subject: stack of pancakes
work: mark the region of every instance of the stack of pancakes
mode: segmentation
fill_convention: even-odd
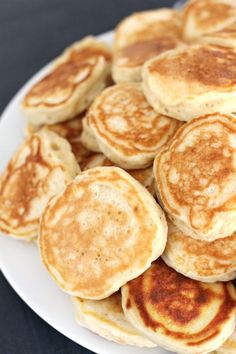
[[[0,180],[0,230],[20,240],[37,239],[42,262],[59,287],[73,298],[78,323],[109,340],[144,347],[161,347],[181,354],[236,353],[236,291],[232,282],[236,277],[236,119],[234,114],[236,110],[236,0],[190,0],[182,12],[166,9],[136,13],[123,20],[117,27],[112,50],[91,36],[68,47],[61,56],[54,61],[47,75],[31,88],[22,102],[22,111],[27,119],[26,139],[10,161]]]

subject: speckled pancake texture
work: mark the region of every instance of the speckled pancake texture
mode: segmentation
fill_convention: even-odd
[[[125,283],[141,274],[150,266],[151,262],[162,254],[166,245],[167,227],[164,214],[151,195],[147,192],[145,188],[127,173],[119,168],[115,167],[99,167],[82,172],[73,182],[69,184],[63,193],[53,198],[46,208],[41,221],[40,232],[40,248],[42,260],[49,272],[60,287],[69,294],[84,298],[97,300],[105,298],[115,292]]]

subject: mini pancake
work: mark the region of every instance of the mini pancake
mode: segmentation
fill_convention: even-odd
[[[86,171],[76,177],[67,187],[63,193],[52,199],[46,208],[41,220],[40,235],[40,248],[42,260],[52,277],[63,290],[71,295],[89,299],[99,300],[107,297],[117,291],[123,284],[139,275],[149,267],[152,261],[162,254],[166,245],[167,227],[164,213],[144,187],[122,169],[115,167],[98,167]]]
[[[112,70],[113,78],[115,82],[137,82],[141,81],[141,68],[144,62],[170,49],[176,48],[182,44],[181,39],[181,20],[179,12],[171,9],[162,9],[135,13],[123,20],[116,28],[114,42],[114,54]]]
[[[87,300],[74,297],[73,300],[76,312],[76,319],[79,324],[89,329],[99,335],[109,340],[122,344],[134,345],[140,347],[155,347],[156,345],[139,333],[125,318],[121,304],[121,297],[120,292],[118,292],[105,299],[101,300]]]
[[[168,115],[180,120],[187,121],[205,114],[216,113],[214,112],[231,113],[236,112],[236,103],[235,99],[236,89],[236,53],[233,49],[204,44],[198,44],[179,49],[169,51],[145,63],[143,70],[143,78],[144,82],[143,87],[144,93],[151,106],[159,113]]]
[[[210,44],[227,47],[231,48],[235,50],[236,50],[236,22],[234,22],[234,23],[218,31],[203,35],[203,36],[198,39],[198,42]],[[236,16],[235,19],[236,21]]]
[[[69,182],[77,175],[80,170],[68,142],[53,132],[42,130],[28,138],[21,146],[10,161],[0,180],[0,230],[5,233],[22,240],[28,240],[37,236],[39,225],[39,220],[48,201],[55,195],[63,190],[68,182]]]
[[[210,242],[202,241],[194,239],[185,234],[176,227],[173,223],[169,222],[168,225],[168,236],[167,245],[163,254],[162,257],[166,264],[173,268],[180,273],[190,278],[205,282],[227,281],[236,278],[236,234]]]
[[[235,0],[191,0],[193,1],[188,1],[184,9],[183,16],[183,33],[186,39],[191,40],[200,37],[205,34],[211,33],[222,29],[234,22],[236,17],[236,4]]]
[[[173,222],[185,233],[194,238],[209,242],[233,234],[236,230],[236,168],[235,164],[236,154],[236,120],[234,116],[230,115],[216,114],[202,117],[191,121],[180,128],[170,143],[168,147],[164,148],[156,158],[154,164],[154,176],[156,180],[158,197]]]
[[[27,136],[30,136],[33,132],[38,131],[41,129],[46,129],[52,131],[56,133],[67,140],[70,144],[74,155],[82,170],[85,164],[86,165],[95,154],[91,151],[86,148],[82,142],[82,119],[83,115],[79,115],[71,120],[65,122],[49,125],[45,125],[41,127],[35,127],[31,125],[27,125],[25,132]]]
[[[83,40],[75,43],[64,51],[62,55],[54,61],[48,74],[31,88],[25,97],[22,103],[22,110],[30,124],[38,126],[44,124],[52,124],[68,120],[74,117],[79,113],[85,110],[90,104],[96,95],[101,92],[106,85],[110,69],[110,61],[111,57],[109,49],[102,43],[98,42],[92,37],[87,37]]]
[[[148,103],[142,92],[141,85],[137,83],[124,83],[115,85],[104,90],[101,95],[96,98],[88,114],[90,126],[96,138],[98,144],[102,152],[112,161],[124,169],[135,169],[144,168],[150,166],[157,153],[160,149],[174,134],[180,125],[178,121],[163,115],[157,114]]]
[[[82,123],[83,125],[83,129],[81,137],[81,140],[83,144],[88,150],[96,152],[101,152],[101,151],[95,137],[93,132],[89,124],[89,120],[87,116],[86,115],[83,119]]]
[[[155,182],[153,172],[153,166],[143,169],[130,170],[126,171],[139,182],[154,196],[155,196]],[[91,157],[87,159],[87,163],[83,166],[83,170],[85,170],[96,167],[101,166],[115,166],[115,164],[111,161],[104,156],[106,155],[100,154],[95,154],[91,156]]]
[[[233,333],[219,349],[218,348],[216,354],[235,354],[236,352],[236,329]]]
[[[126,317],[135,328],[142,333],[159,346],[178,353],[187,354],[195,354],[206,353],[216,349],[231,335],[235,328],[236,316],[236,304],[235,306],[236,294],[235,289],[231,283],[203,283],[185,277],[166,265],[160,258],[153,263],[151,267],[143,274],[122,287],[122,306]]]

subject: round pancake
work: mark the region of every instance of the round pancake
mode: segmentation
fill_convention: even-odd
[[[73,300],[76,312],[76,319],[79,324],[89,329],[99,335],[109,340],[122,344],[134,345],[140,347],[155,347],[156,345],[139,333],[125,318],[121,304],[121,296],[119,291],[107,298],[102,300],[87,300],[74,297]]]
[[[188,1],[184,9],[183,16],[183,33],[186,39],[191,40],[199,37],[205,34],[213,32],[220,30],[229,25],[235,20],[236,16],[236,4],[235,0],[191,0],[193,1]]]
[[[203,35],[198,40],[199,42],[204,43],[216,45],[220,46],[229,47],[235,50],[236,50],[236,22],[234,22],[234,23],[218,31]],[[236,21],[236,16],[235,19]]]
[[[235,99],[236,89],[236,52],[229,48],[201,44],[189,46],[184,48],[169,51],[145,63],[143,70],[143,87],[144,93],[151,106],[159,113],[168,115],[180,120],[187,121],[205,114],[216,113],[214,112],[231,113],[236,111],[236,103]]]
[[[115,167],[98,167],[85,171],[70,183],[62,194],[52,199],[45,210],[41,220],[40,235],[40,249],[43,262],[51,275],[57,283],[63,290],[71,295],[89,299],[99,300],[107,297],[118,290],[123,284],[139,275],[149,267],[152,261],[162,254],[166,245],[167,227],[164,213],[144,187],[122,169]]]
[[[41,131],[29,137],[21,146],[12,158],[9,163],[0,179],[0,230],[5,233],[22,240],[28,240],[37,236],[39,225],[39,220],[48,201],[55,195],[63,190],[68,182],[69,182],[79,173],[79,167],[72,152],[68,142],[54,133],[46,130]]]
[[[153,263],[151,267],[143,274],[122,287],[122,306],[126,317],[136,329],[148,337],[159,346],[178,353],[187,354],[195,354],[206,353],[219,347],[232,333],[235,327],[236,317],[236,293],[232,283],[203,283],[185,277],[169,267],[160,259]]]
[[[154,196],[155,196],[155,182],[153,172],[153,166],[144,169],[128,170],[127,172],[139,182]],[[111,161],[104,156],[106,155],[100,154],[95,154],[88,158],[86,165],[84,165],[82,170],[86,170],[92,168],[100,166],[115,166],[115,164]]]
[[[213,241],[221,237],[225,237],[232,234],[236,231],[236,168],[235,164],[236,154],[236,118],[230,115],[214,114],[193,120],[180,128],[171,142],[168,147],[164,148],[156,158],[154,164],[154,175],[157,185],[157,193],[160,200],[173,222],[185,233],[194,238],[207,241]]]
[[[217,349],[217,354],[235,354],[236,352],[236,329],[233,333],[219,349]]]
[[[87,37],[84,40],[77,42],[64,51],[60,57],[54,61],[48,74],[31,88],[25,97],[22,103],[22,109],[30,124],[38,126],[44,124],[52,124],[68,120],[74,117],[79,113],[85,110],[90,104],[96,95],[102,91],[106,84],[110,69],[110,50],[102,43],[98,42],[92,37]]]
[[[172,137],[180,125],[178,121],[168,117],[156,113],[147,102],[142,92],[141,85],[137,83],[124,83],[115,85],[104,90],[95,100],[89,112],[89,122],[101,151],[112,161],[124,169],[133,169],[144,168],[150,166],[159,149]]]
[[[166,264],[173,268],[178,272],[190,278],[201,281],[206,282],[226,281],[234,279],[236,276],[236,232],[230,236],[210,242],[202,241],[194,239],[185,234],[181,231],[172,223],[168,221],[168,234],[167,245],[163,254],[162,257]]]
[[[89,120],[87,116],[86,115],[83,119],[82,123],[83,125],[83,129],[81,137],[81,141],[86,148],[91,151],[97,152],[101,152],[101,151],[98,144],[97,143],[96,138],[89,124]]]
[[[112,70],[112,74],[114,81],[118,83],[123,82],[137,82],[141,81],[141,68],[144,62],[170,49],[176,48],[182,44],[181,39],[181,17],[178,11],[164,8],[165,9],[154,10],[135,13],[121,21],[121,22],[116,29],[113,47],[114,51]]]

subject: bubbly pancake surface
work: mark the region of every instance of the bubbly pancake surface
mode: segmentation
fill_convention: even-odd
[[[184,10],[183,17],[183,30],[184,34],[187,39],[193,39],[207,33],[210,33],[221,29],[232,23],[235,19],[236,15],[236,5],[234,0],[194,0],[188,2]]]
[[[230,235],[235,231],[236,203],[236,168],[235,164],[236,150],[236,120],[232,115],[215,114],[193,120],[181,127],[167,148],[162,150],[160,154],[156,157],[154,165],[154,175],[156,179],[159,198],[175,224],[184,232],[195,238],[201,239],[207,241],[212,241],[218,238]]]
[[[0,180],[0,228],[4,233],[8,233],[18,238],[27,239],[37,236],[39,224],[39,219],[49,199],[62,190],[68,182],[72,180],[79,171],[79,167],[71,151],[70,146],[65,139],[60,138],[56,133],[44,131],[34,134],[24,142],[9,163]]]
[[[76,313],[76,319],[79,324],[87,328],[105,338],[122,344],[126,344],[144,347],[155,347],[156,345],[139,333],[127,320],[124,315],[121,303],[121,296],[120,292],[117,292],[107,298],[102,300],[87,300],[74,297],[73,301],[75,305]]]
[[[76,43],[69,48],[55,61],[53,66],[48,75],[35,84],[27,94],[22,103],[23,110],[32,125],[39,125],[44,123],[51,124],[71,119],[86,108],[97,93],[105,87],[105,82],[108,72],[108,64],[110,61],[110,54],[108,49],[90,36],[82,41]]]
[[[168,115],[177,119],[187,121],[205,114],[218,112],[231,113],[236,110],[235,100],[236,84],[236,52],[231,49],[218,46],[203,44],[195,45],[170,51],[146,63],[143,70],[144,88],[144,92],[149,102],[157,112]]]
[[[145,189],[126,172],[116,167],[98,167],[84,172],[73,181],[62,194],[54,198],[47,207],[42,218],[40,234],[40,248],[43,261],[51,275],[62,289],[72,295],[90,299],[102,299],[117,291],[124,283],[140,274],[148,268],[153,260],[157,258],[163,251],[166,243],[167,228],[164,214],[152,197]]]
[[[185,277],[166,265],[162,260],[158,259],[152,265],[146,272],[137,278],[131,281],[122,287],[122,305],[126,316],[133,325],[157,344],[168,350],[172,350],[176,352],[193,354],[196,353],[208,352],[215,349],[221,345],[225,339],[232,333],[235,326],[235,290],[231,283],[216,283],[212,284],[202,283]]]
[[[142,92],[141,85],[132,83],[126,83],[122,84],[118,84],[103,91],[101,95],[97,97],[91,109],[91,113],[89,116],[89,123],[96,137],[99,146],[103,153],[111,160],[122,167],[127,169],[144,168],[151,164],[153,159],[158,151],[173,135],[180,125],[178,121],[163,115],[157,114],[148,103]]]
[[[172,268],[190,278],[205,282],[226,281],[236,278],[236,234],[210,242],[202,241],[194,239],[185,234],[176,227],[172,222],[168,222],[168,239],[164,254],[162,256],[165,262]]]

